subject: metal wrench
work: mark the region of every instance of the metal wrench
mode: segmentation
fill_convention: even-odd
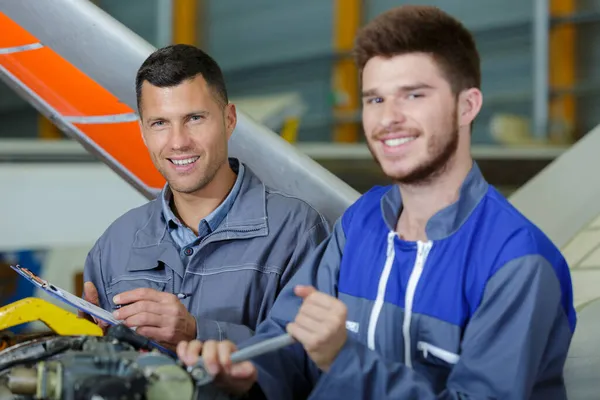
[[[231,356],[231,363],[237,363],[249,360],[254,357],[262,355],[279,349],[285,347],[294,343],[296,341],[288,334],[284,334],[268,339],[234,352]],[[197,386],[205,385],[211,382],[214,378],[206,371],[202,357],[194,366],[189,366],[187,370],[195,380]]]

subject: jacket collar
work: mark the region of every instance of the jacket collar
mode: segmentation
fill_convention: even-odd
[[[200,223],[205,222],[208,226],[211,232],[216,230],[230,210],[240,190],[244,175],[245,167],[238,159],[230,158],[229,163],[230,167],[237,175],[233,187],[222,203]],[[163,216],[166,221],[169,230],[171,230],[183,227],[183,224],[175,215],[172,209],[173,205],[172,201],[173,197],[172,191],[168,183],[166,183],[160,196]]]
[[[473,165],[467,176],[463,182],[459,194],[459,199],[454,203],[439,211],[431,217],[426,226],[426,231],[427,237],[431,240],[439,240],[447,237],[451,235],[455,232],[463,225],[487,192],[489,185],[483,176],[476,162],[473,162]],[[392,231],[396,230],[396,226],[402,207],[402,201],[398,185],[393,185],[384,195],[381,200],[381,210],[383,218],[388,228]]]
[[[231,208],[218,228],[202,242],[206,243],[226,239],[242,239],[268,235],[266,208],[266,187],[247,165],[245,171],[239,192]],[[176,245],[168,232],[167,225],[162,209],[162,201],[160,196],[148,204],[150,215],[145,225],[136,232],[128,265],[128,270],[149,270],[157,267],[157,260],[167,264],[183,277],[184,272],[182,263]]]

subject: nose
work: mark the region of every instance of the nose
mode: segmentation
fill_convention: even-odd
[[[173,150],[179,150],[177,151],[185,150],[192,147],[192,142],[191,137],[189,133],[184,127],[178,124],[174,124],[171,133],[171,146]]]
[[[380,123],[383,127],[387,129],[399,124],[402,124],[405,120],[404,110],[402,109],[401,105],[391,100],[383,102]]]

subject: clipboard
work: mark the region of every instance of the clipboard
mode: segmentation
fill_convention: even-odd
[[[10,265],[11,268],[35,286],[43,290],[61,301],[111,325],[116,325],[121,324],[121,321],[115,319],[111,313],[81,298],[76,296],[65,290],[39,277],[26,268],[16,265]],[[150,341],[151,345],[161,351],[175,357],[177,355],[172,351],[165,348],[154,341]]]
[[[24,268],[18,265],[14,266],[9,266],[35,286],[43,290],[58,299],[86,313],[111,325],[119,324],[120,322],[113,317],[111,313],[81,298],[74,295],[67,291],[60,288],[37,276],[26,268]]]

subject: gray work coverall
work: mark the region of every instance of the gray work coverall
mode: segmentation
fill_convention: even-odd
[[[185,293],[191,296],[180,300],[197,321],[197,340],[231,340],[236,343],[253,335],[256,326],[265,319],[279,292],[314,248],[328,236],[330,229],[325,219],[312,207],[301,199],[267,188],[246,165],[239,193],[226,217],[215,230],[202,239],[191,255],[186,268],[181,258],[180,250],[168,232],[159,197],[142,206],[129,211],[112,223],[95,244],[89,253],[84,268],[84,280],[93,282],[98,290],[100,306],[109,311],[114,310],[113,296],[137,288],[149,288],[175,294]]]

